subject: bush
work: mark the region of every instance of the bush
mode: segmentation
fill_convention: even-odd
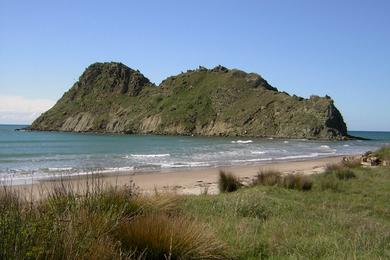
[[[239,189],[242,185],[237,177],[235,176],[231,173],[226,173],[226,172],[221,170],[219,173],[219,179],[218,184],[220,193],[221,192],[233,192]]]

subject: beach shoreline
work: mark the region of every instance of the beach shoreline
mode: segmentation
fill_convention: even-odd
[[[214,194],[218,194],[218,179],[219,171],[231,172],[241,180],[245,184],[249,184],[259,171],[264,170],[274,170],[289,174],[314,174],[323,172],[327,165],[341,163],[345,156],[333,156],[328,157],[304,160],[279,162],[264,164],[238,165],[219,167],[208,167],[185,169],[166,169],[161,171],[147,172],[140,174],[129,173],[125,174],[120,174],[116,172],[100,174],[96,173],[62,178],[55,178],[35,181],[30,184],[7,186],[14,190],[24,194],[31,199],[39,199],[46,196],[50,191],[59,186],[70,187],[82,193],[93,183],[97,183],[106,187],[122,187],[126,185],[135,185],[142,194],[152,194],[156,192],[170,192],[180,194],[189,194],[198,195],[203,193]]]

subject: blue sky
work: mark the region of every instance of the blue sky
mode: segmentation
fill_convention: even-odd
[[[73,84],[88,65],[97,61],[119,61],[138,70],[157,84],[166,77],[200,65],[212,67],[218,64],[260,74],[274,86],[284,91],[306,97],[312,94],[331,96],[342,113],[350,130],[390,130],[390,1],[299,1],[247,1],[207,0],[189,1],[38,1],[0,0],[0,123],[29,123],[44,110],[51,106]]]

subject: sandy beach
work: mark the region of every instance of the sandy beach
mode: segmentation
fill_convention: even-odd
[[[288,174],[310,174],[321,173],[327,165],[341,162],[344,156],[331,157],[301,161],[295,161],[281,162],[258,165],[248,165],[210,168],[185,169],[144,173],[140,174],[129,173],[125,174],[111,173],[113,174],[79,176],[60,180],[58,179],[39,181],[29,185],[16,185],[11,187],[32,199],[38,199],[43,197],[52,189],[61,185],[72,187],[81,193],[92,183],[98,182],[106,187],[112,186],[116,187],[120,187],[134,183],[143,194],[150,194],[156,192],[174,192],[180,194],[200,194],[206,192],[209,194],[214,194],[218,193],[217,183],[219,171],[222,170],[232,173],[241,179],[243,183],[250,183],[253,177],[261,170],[276,170]]]

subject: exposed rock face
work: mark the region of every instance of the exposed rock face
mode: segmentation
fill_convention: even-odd
[[[158,134],[246,136],[295,138],[342,139],[347,137],[347,129],[342,117],[330,97],[313,96],[309,99],[289,95],[284,92],[279,92],[258,74],[245,72],[218,66],[210,70],[203,67],[167,78],[158,87],[153,84],[139,72],[119,63],[96,63],[89,66],[69,91],[65,93],[55,106],[35,120],[31,126],[31,130],[119,133],[149,133]]]

